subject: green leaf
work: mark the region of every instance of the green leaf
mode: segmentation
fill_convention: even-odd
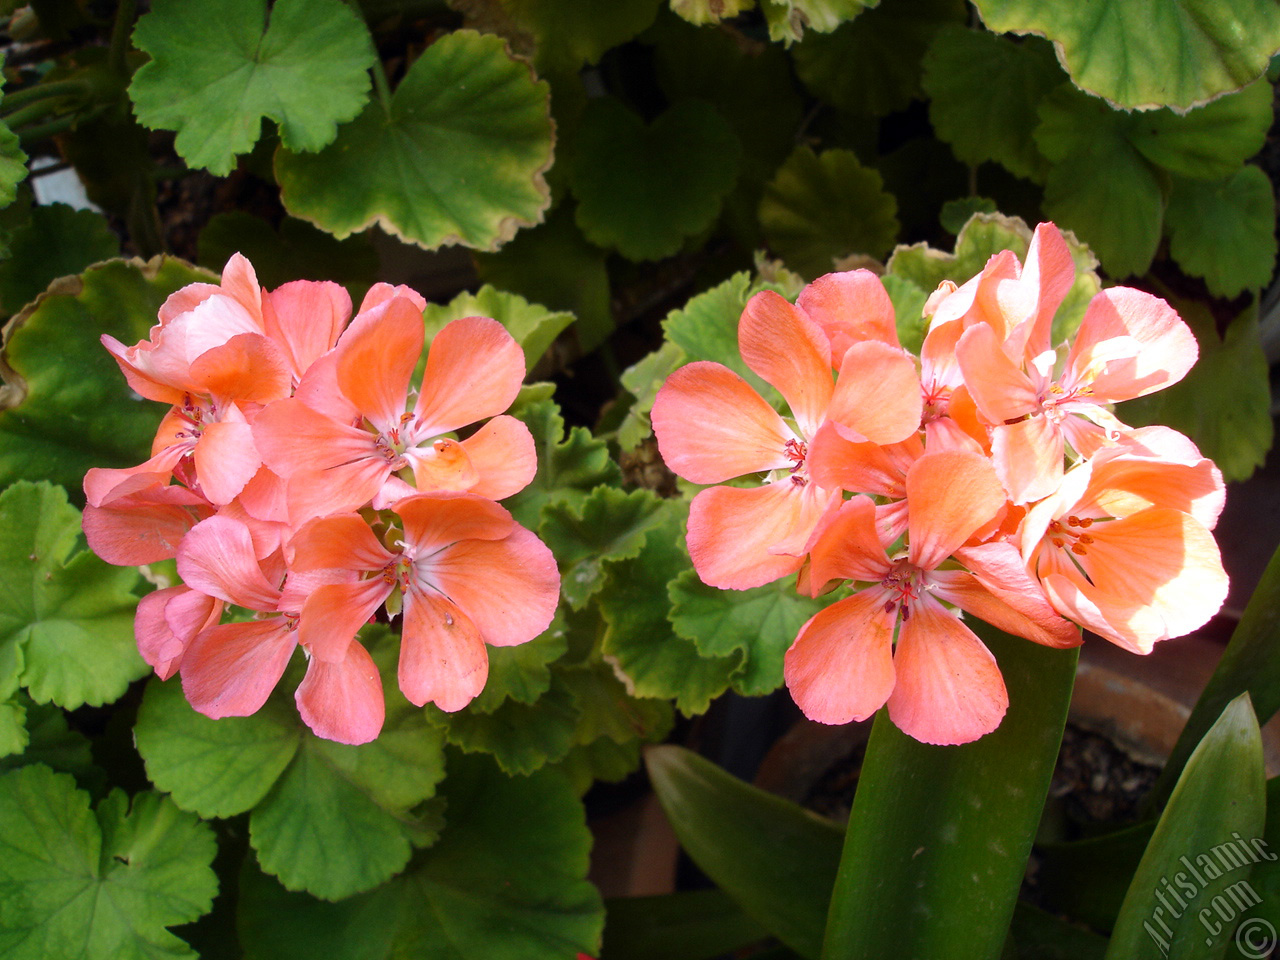
[[[17,187],[27,176],[27,156],[22,150],[17,136],[4,124],[0,121],[0,208],[13,203],[17,196]]]
[[[900,343],[908,351],[918,355],[928,328],[928,320],[922,315],[928,294],[924,290],[897,274],[887,273],[881,279],[894,307],[895,315],[895,323]]]
[[[253,716],[213,720],[193,710],[185,699],[180,682],[149,680],[134,731],[135,744],[145,763],[149,779],[183,808],[207,818],[232,816],[252,809],[268,792],[297,753],[302,738],[295,709],[275,696]]]
[[[958,235],[975,213],[992,214],[997,212],[997,206],[994,200],[979,196],[970,196],[948,201],[944,204],[939,215],[939,222],[947,232]]]
[[[715,287],[692,298],[681,308],[671,311],[662,324],[667,341],[682,349],[687,361],[709,360],[723,364],[741,376],[759,393],[766,398],[779,396],[771,386],[747,367],[741,356],[738,343],[738,326],[747,302],[757,291],[748,273],[739,272]]]
[[[603,907],[597,890],[585,880],[591,841],[582,807],[562,777],[549,771],[514,779],[503,776],[484,758],[450,757],[447,783],[447,823],[437,844],[417,857],[408,871],[374,891],[331,904],[287,892],[256,871],[246,870],[241,879],[239,929],[248,960],[310,960],[321,955],[329,960],[412,957],[422,960],[563,960],[580,952],[596,952],[603,922]]]
[[[1271,278],[1277,251],[1275,228],[1275,199],[1270,180],[1260,168],[1249,165],[1223,180],[1213,181],[1174,178],[1165,219],[1171,254],[1185,272],[1205,278],[1209,290],[1217,297],[1232,298],[1247,290],[1264,288]]]
[[[384,628],[372,632],[371,653],[379,664],[388,701],[386,721],[378,739],[355,748],[316,738],[302,725],[283,682],[262,710],[250,717],[212,720],[190,709],[177,683],[150,683],[134,735],[152,781],[173,793],[174,802],[207,816],[230,816],[250,809],[250,840],[264,869],[276,874],[287,887],[335,900],[379,885],[405,866],[413,848],[431,829],[409,812],[433,795],[443,773],[443,737],[426,721],[425,714],[401,697],[395,683],[395,647]]]
[[[525,354],[527,368],[531,369],[546,351],[556,336],[574,321],[573,314],[566,312],[552,312],[519,296],[485,285],[476,293],[462,292],[447,305],[428,304],[424,317],[428,330],[437,330],[449,321],[469,316],[485,316],[498,320],[521,346]]]
[[[620,379],[623,387],[635,398],[618,430],[618,444],[624,452],[635,451],[652,433],[650,414],[657,393],[670,374],[688,361],[688,357],[680,347],[673,342],[665,341],[661,348],[647,355],[624,371]]]
[[[195,959],[195,953],[165,928],[192,921],[209,911],[218,882],[210,866],[216,846],[212,831],[193,816],[180,812],[172,802],[154,793],[140,793],[131,802],[117,789],[91,813],[88,794],[78,790],[72,777],[35,764],[0,776],[0,952],[14,960],[45,960],[52,957],[78,957],[87,960],[127,960],[162,957]]]
[[[1153,819],[1115,829],[1103,834],[1065,842],[1038,844],[1037,857],[1041,866],[1037,884],[1041,903],[1045,908],[1101,931],[1111,931],[1134,874],[1149,843],[1155,824]]]
[[[559,677],[553,673],[550,689],[533,704],[507,700],[488,713],[467,709],[454,714],[447,714],[430,707],[428,714],[441,728],[449,743],[468,753],[489,753],[504,772],[513,775],[530,775],[547,764],[561,761],[575,743],[580,712],[573,694]]]
[[[625,492],[613,486],[601,486],[593,490],[581,504],[551,504],[544,511],[538,532],[555,555],[560,568],[562,594],[574,610],[579,610],[604,585],[605,564],[633,558],[639,553],[648,531],[664,520],[664,502],[650,491],[642,489]]]
[[[1046,0],[1034,4],[1018,0],[974,0],[986,27],[996,33],[1033,33],[1052,39],[1074,84],[1125,109],[1147,109],[1164,106],[1186,109],[1240,88],[1263,74],[1273,53],[1280,48],[1280,16],[1271,0],[1245,0],[1225,6],[1215,0],[1154,0],[1144,3],[1111,3],[1083,4],[1070,0]]]
[[[544,633],[530,641],[510,647],[488,647],[489,672],[483,691],[468,705],[471,712],[490,713],[508,699],[524,704],[534,703],[549,689],[551,682],[550,665],[563,655],[568,647],[567,628],[562,618],[558,616]]]
[[[34,704],[22,693],[5,706],[16,707],[26,714],[23,735],[25,747],[20,754],[0,759],[0,772],[41,762],[57,771],[72,774],[82,788],[98,794],[105,793],[105,773],[93,761],[90,741],[83,734],[69,728],[64,711],[51,704]]]
[[[317,154],[303,154],[287,147],[275,154],[275,170],[286,210],[342,239],[375,223],[401,239],[431,249],[454,243],[492,251],[522,227],[538,222],[550,201],[543,173],[551,164],[553,138],[547,83],[535,80],[526,65],[509,57],[501,38],[461,30],[438,38],[414,61],[387,105],[374,101],[354,120],[340,129],[336,140]]]
[[[769,29],[770,39],[790,43],[801,39],[807,28],[822,33],[829,33],[845,21],[854,18],[865,9],[876,6],[880,0],[759,0]]]
[[[609,277],[605,267],[606,253],[586,241],[574,222],[571,204],[563,203],[549,214],[546,222],[529,230],[522,231],[498,253],[476,255],[477,272],[482,280],[501,289],[513,291],[530,300],[556,310],[568,311],[578,318],[574,328],[583,352],[589,352],[605,341],[614,330]]]
[[[694,643],[677,635],[667,615],[671,608],[667,596],[668,583],[682,572],[690,570],[690,560],[683,543],[685,506],[668,509],[662,523],[652,529],[637,557],[609,566],[598,605],[606,627],[600,650],[626,678],[634,696],[674,699],[677,709],[689,717],[706,711],[711,700],[725,691],[742,664],[745,655],[736,651],[720,657],[702,656]]]
[[[550,504],[578,506],[585,502],[588,493],[601,484],[620,485],[622,480],[621,472],[611,458],[607,444],[582,427],[573,427],[566,436],[564,422],[556,403],[544,399],[515,412],[529,426],[537,448],[537,473],[530,485],[504,503],[519,523],[534,530],[540,525],[543,508]]]
[[[1145,112],[1132,116],[1129,137],[1134,146],[1151,162],[1175,174],[1206,179],[1219,179],[1237,172],[1241,164],[1261,149],[1272,121],[1272,86],[1259,80],[1238,93],[1222,97],[1207,105],[1182,115],[1168,109]]]
[[[171,257],[147,261],[113,261],[90,268],[81,277],[58,280],[44,297],[17,315],[7,327],[5,384],[0,401],[0,485],[20,479],[51,480],[77,492],[89,467],[131,467],[146,460],[164,407],[137,399],[99,338],[108,333],[128,345],[147,337],[165,297],[187,283],[215,278]]]
[[[810,33],[793,50],[797,72],[807,88],[821,100],[853,113],[881,116],[906,108],[920,93],[921,59],[936,33],[946,25],[964,21],[966,6],[958,0],[894,0],[869,10],[829,34]]]
[[[119,240],[101,215],[89,210],[76,210],[65,204],[58,203],[34,208],[29,222],[15,231],[10,241],[12,252],[10,258],[0,262],[0,301],[8,311],[14,312],[37,297],[56,278],[80,273],[92,264],[119,254]]]
[[[708,102],[682,99],[647,125],[615,98],[605,97],[593,100],[584,111],[570,170],[570,187],[579,202],[574,219],[590,241],[636,261],[660,259],[678,252],[685,238],[697,235],[712,224],[736,179],[741,147],[731,127]]]
[[[1160,239],[1164,200],[1156,172],[1131,140],[1135,118],[1112,109],[1066,84],[1043,99],[1039,112],[1041,121],[1034,134],[1039,148],[1053,164],[1045,184],[1044,212],[1062,227],[1072,229],[1095,250],[1105,268],[1116,278],[1147,271]]]
[[[1015,175],[1042,182],[1048,167],[1030,134],[1038,122],[1037,110],[1040,100],[1062,82],[1063,75],[1049,44],[1033,38],[1020,43],[983,31],[948,25],[939,31],[924,59],[922,85],[930,99],[930,117],[939,137],[949,143],[958,159],[972,166],[995,160]]]
[[[783,658],[804,623],[828,604],[829,600],[815,600],[796,593],[793,581],[788,577],[767,585],[746,590],[723,590],[705,585],[691,569],[677,577],[668,587],[672,625],[679,636],[693,642],[703,656],[724,658],[738,651],[744,656],[743,667],[734,680],[735,689],[747,696],[766,694],[781,686],[783,679]]]
[[[533,36],[536,43],[535,61],[542,72],[576,71],[585,64],[594,65],[606,51],[629,40],[650,26],[662,0],[618,0],[602,6],[590,0],[500,0],[517,29]]]
[[[766,937],[769,932],[745,914],[735,902],[720,889],[704,889],[653,896],[616,897],[606,901],[606,924],[600,955],[607,960],[650,960],[659,956],[665,960],[703,960],[734,953]]]
[[[1197,363],[1183,380],[1164,390],[1120,405],[1116,414],[1128,425],[1165,424],[1188,435],[1206,456],[1215,461],[1228,482],[1246,479],[1264,461],[1272,442],[1273,424],[1270,415],[1267,364],[1260,339],[1255,303],[1250,305],[1229,324],[1223,336],[1218,334],[1214,317],[1203,302],[1169,298],[1196,336],[1200,352]]]
[[[0,764],[4,763],[3,759],[24,752],[29,742],[29,735],[26,726],[26,709],[17,694],[4,701],[0,701]]]
[[[680,843],[697,865],[742,907],[744,912],[805,958],[818,958],[827,905],[840,856],[841,827],[791,803],[740,781],[707,760],[679,746],[665,745],[651,748],[644,754],[650,779]]]
[[[1158,780],[1152,789],[1149,804],[1158,805],[1169,795],[1189,756],[1227,706],[1241,694],[1247,692],[1261,724],[1265,724],[1280,708],[1280,623],[1275,616],[1280,607],[1280,548],[1269,562],[1243,613],[1217,666],[1193,708]]]
[[[883,190],[883,179],[876,170],[863,167],[852,150],[830,149],[819,155],[803,144],[794,151],[766,188],[759,210],[760,223],[772,249],[798,272],[810,279],[833,270],[835,260],[857,252],[881,258],[891,249],[899,229],[896,200]]]
[[[86,703],[98,706],[121,697],[129,683],[145,674],[148,668],[137,654],[133,633],[133,617],[137,599],[131,591],[140,579],[136,569],[109,566],[90,553],[74,549],[80,530],[79,512],[67,502],[65,491],[50,485],[21,482],[0,493],[0,625],[0,697],[8,699],[21,683],[37,702],[54,702],[71,710]]]
[[[1235,885],[1248,881],[1251,865],[1258,859],[1247,838],[1259,838],[1266,820],[1265,789],[1261,736],[1247,693],[1241,695],[1227,707],[1191,756],[1168,802],[1131,884],[1110,939],[1106,957],[1115,960],[1140,960],[1147,957],[1196,958],[1221,957],[1227,939],[1204,925],[1205,912],[1197,912],[1196,903],[1206,908]],[[1192,899],[1192,908],[1177,913],[1156,899],[1173,883]],[[1183,881],[1199,888],[1193,898]]]
[[[1000,957],[1057,755],[1075,671],[1077,652],[1044,648],[970,620],[996,657],[1008,690],[1010,706],[998,729],[975,742],[957,746],[932,746],[916,742],[893,726],[884,709],[876,717],[859,781],[831,905],[823,956],[828,959],[876,956],[977,960]]]
[[[225,176],[232,170],[234,157],[251,149],[258,138],[262,117],[277,122],[285,148],[295,151],[316,151],[334,141],[338,124],[353,119],[365,105],[370,84],[367,71],[376,57],[366,28],[350,7],[338,0],[278,0],[272,5],[269,22],[265,0],[211,0],[194,9],[179,0],[158,0],[137,23],[133,43],[153,57],[136,72],[129,91],[138,118],[146,127],[178,131],[175,147],[188,164]]]
[[[655,71],[663,91],[671,103],[691,98],[709,102],[732,129],[742,146],[741,178],[735,192],[742,191],[744,184],[754,192],[753,208],[760,188],[794,147],[794,132],[802,124],[804,105],[794,84],[791,60],[779,46],[767,44],[741,44],[730,31],[694,29],[670,18],[660,18],[646,37],[655,40]],[[723,4],[726,11],[732,6],[733,0]]]
[[[1107,944],[1105,938],[1064,920],[1023,900],[1019,900],[1015,907],[1010,934],[1017,947],[1017,957],[1021,960],[1103,960]]]
[[[1032,236],[1030,228],[1021,219],[997,214],[977,214],[967,222],[957,237],[954,254],[938,250],[922,242],[906,246],[898,246],[887,263],[886,273],[908,280],[927,294],[932,293],[943,280],[950,280],[959,284],[981,272],[989,257],[1005,249],[1012,250],[1020,261],[1024,259]]]
[[[682,18],[696,25],[715,24],[725,19],[731,19],[740,13],[753,7],[755,0],[670,0],[671,9]]]
[[[260,284],[269,290],[296,279],[329,280],[342,283],[362,295],[369,285],[369,278],[377,274],[379,263],[377,254],[369,237],[362,235],[339,240],[305,222],[285,216],[277,229],[264,219],[242,211],[231,211],[213,215],[199,234],[199,262],[213,271],[220,271],[234,253],[240,252],[253,264]],[[358,305],[360,297],[353,295],[353,301]]]

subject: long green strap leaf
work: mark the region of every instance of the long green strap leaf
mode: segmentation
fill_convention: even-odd
[[[644,754],[651,782],[681,845],[699,867],[741,906],[742,910],[802,956],[812,959],[818,957],[828,899],[840,854],[840,827],[779,797],[742,782],[704,758],[677,746],[650,747]]]
[[[709,960],[746,947],[769,936],[768,931],[745,915],[736,902],[718,888],[654,896],[613,898],[606,901],[606,921],[600,960]]]
[[[823,946],[822,960],[950,960],[1000,958],[1061,739],[1077,658],[1076,652],[1049,649],[974,623],[1000,664],[1009,693],[1010,708],[998,730],[969,745],[940,747],[921,744],[897,730],[883,711],[876,719],[855,798]]]
[[[1107,960],[1207,960],[1224,956],[1236,918],[1260,899],[1248,884],[1253,864],[1269,858],[1261,840],[1266,818],[1266,790],[1260,730],[1247,693],[1232,701],[1191,755],[1158,824],[1123,903],[1106,956]]]
[[[1264,725],[1280,708],[1280,549],[1270,561],[1237,626],[1217,668],[1192,711],[1164,770],[1148,798],[1148,805],[1154,808],[1167,799],[1193,750],[1226,706],[1242,692],[1248,690],[1259,722]]]

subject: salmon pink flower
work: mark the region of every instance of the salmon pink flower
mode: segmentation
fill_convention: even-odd
[[[1193,456],[1194,447],[1171,431],[1139,431],[1137,453],[1130,447],[1111,448],[1067,471],[1060,489],[1030,509],[1020,531],[1021,552],[1030,570],[1039,578],[1051,603],[1059,612],[1097,634],[1135,653],[1148,654],[1157,642],[1185,634],[1201,626],[1218,611],[1227,596],[1228,580],[1211,530],[1222,507],[1222,479],[1211,461]],[[1149,455],[1162,449],[1170,459]]]
[[[1091,300],[1060,374],[1055,374],[1055,353],[1046,350],[1023,367],[1009,359],[992,328],[982,323],[967,330],[956,345],[956,354],[966,383],[982,417],[991,425],[993,459],[1014,503],[1032,502],[1052,493],[1062,481],[1064,447],[1068,442],[1078,455],[1087,457],[1128,430],[1107,408],[1109,404],[1146,395],[1179,381],[1196,361],[1198,349],[1189,329],[1166,302],[1142,291],[1119,287],[1102,291]]]
[[[420,306],[404,296],[393,296],[360,313],[340,339],[333,353],[312,365],[294,397],[270,405],[259,414],[253,425],[254,436],[268,466],[287,481],[290,515],[296,524],[323,514],[355,510],[378,498],[379,507],[413,490],[398,475],[411,477],[417,491],[466,490],[495,500],[511,496],[530,482],[537,466],[532,436],[521,422],[503,414],[518,393],[526,371],[522,349],[499,323],[489,318],[469,317],[448,323],[431,343],[421,389],[410,406],[410,381],[423,347],[424,330]],[[451,432],[485,418],[494,418],[464,441],[452,439]],[[391,496],[379,498],[386,487]]]
[[[766,290],[747,303],[739,325],[739,345],[745,365],[780,392],[790,406],[792,421],[784,420],[745,380],[719,363],[697,361],[674,372],[658,393],[651,416],[664,462],[675,472],[693,483],[714,484],[755,472],[767,475],[763,485],[750,488],[714,486],[697,494],[690,509],[688,544],[698,575],[709,585],[738,589],[754,587],[800,570],[809,540],[825,512],[839,504],[839,490],[812,483],[806,459],[824,422],[848,440],[892,444],[915,434],[920,419],[920,392],[914,362],[903,350],[877,339],[850,343],[840,364],[840,378],[833,383],[831,343],[821,327],[801,308]],[[840,291],[831,285],[813,296],[829,309]]]
[[[867,717],[887,703],[891,720],[908,735],[930,744],[969,743],[994,729],[1004,715],[1008,701],[1000,671],[988,649],[944,602],[976,615],[1001,628],[1044,644],[1062,647],[1080,643],[1075,629],[1053,612],[1018,563],[986,562],[985,571],[1013,573],[1012,579],[993,585],[971,570],[944,566],[978,530],[992,523],[1005,505],[1005,494],[988,459],[970,452],[950,450],[922,455],[906,472],[906,493],[911,505],[906,553],[890,558],[876,529],[875,508],[870,498],[859,496],[843,504],[813,544],[811,578],[815,591],[834,578],[867,583],[867,587],[819,612],[804,625],[785,657],[784,676],[794,699],[808,718],[833,725]]]
[[[517,524],[500,505],[469,493],[448,492],[407,496],[393,506],[404,528],[391,551],[382,544],[361,516],[349,512],[311,520],[292,540],[293,570],[338,573],[337,581],[315,588],[303,606],[299,638],[321,662],[341,662],[353,645],[356,631],[388,600],[404,613],[398,681],[405,696],[420,707],[431,701],[444,711],[458,711],[480,693],[489,674],[486,645],[513,646],[532,640],[550,625],[559,597],[559,576],[553,555],[535,535]]]
[[[213,718],[250,715],[260,709],[279,681],[298,643],[300,612],[309,589],[324,578],[302,578],[303,585],[276,586],[284,575],[280,556],[259,559],[250,531],[241,521],[219,515],[200,522],[185,537],[177,557],[178,571],[188,588],[258,613],[254,620],[209,626],[197,633],[181,655],[179,667],[185,696],[196,710]],[[295,696],[301,716],[318,736],[350,744],[372,741],[379,734],[385,713],[381,682],[376,668],[363,646],[353,643],[334,662],[309,657],[307,673]],[[172,598],[163,610],[167,617]]]

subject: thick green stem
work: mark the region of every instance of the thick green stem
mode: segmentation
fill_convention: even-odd
[[[130,46],[130,39],[136,11],[136,0],[119,0],[113,24],[108,63],[112,71],[123,77],[129,77],[129,71],[126,59]]]
[[[1059,748],[1077,660],[1075,651],[1050,649],[969,620],[996,657],[1008,688],[1010,707],[998,729],[975,742],[958,746],[931,746],[917,742],[895,728],[884,709],[876,718],[858,785],[831,903],[822,953],[823,960],[998,960],[1002,951]]]
[[[88,84],[79,79],[72,79],[38,84],[4,95],[0,108],[7,115],[33,103],[46,104],[46,113],[54,106],[53,101],[73,97],[87,99],[92,92]]]

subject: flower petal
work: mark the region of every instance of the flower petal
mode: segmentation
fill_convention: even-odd
[[[778,544],[811,536],[827,504],[808,491],[812,484],[802,487],[786,480],[752,488],[714,487],[701,491],[692,501],[688,523],[688,548],[699,576],[708,585],[731,589],[747,589],[765,584],[797,571],[802,563],[803,557],[775,553],[771,550]]]
[[[336,378],[339,389],[370,422],[383,432],[397,428],[406,409],[410,380],[422,351],[424,330],[421,312],[408,299],[396,298],[356,317],[341,337],[336,348]]]
[[[1000,424],[1017,420],[1039,409],[1035,386],[1025,372],[1006,355],[994,330],[986,324],[977,324],[966,331],[956,344],[955,355],[964,377],[964,382],[981,415],[991,424]]]
[[[939,604],[929,600],[913,605],[910,617],[902,622],[894,662],[898,680],[888,700],[889,717],[903,732],[926,744],[957,744],[971,742],[997,728],[1008,707],[1007,692],[995,658],[967,627]]]
[[[694,362],[674,372],[659,391],[650,414],[660,452],[669,469],[696,484],[717,483],[743,475],[790,466],[784,448],[788,440],[799,440],[777,413],[740,376],[716,362]]]
[[[184,694],[194,709],[214,719],[230,716],[248,716],[260,709],[279,681],[296,645],[294,635],[284,617],[274,617],[265,620],[225,624],[205,630],[196,637],[183,658],[180,669]]]
[[[153,668],[161,680],[168,680],[178,669],[187,648],[199,633],[217,624],[224,606],[221,601],[182,585],[154,591],[139,600],[135,621],[135,637],[140,655]]]
[[[1108,403],[1144,396],[1181,380],[1198,359],[1198,345],[1190,329],[1167,302],[1143,291],[1124,287],[1111,287],[1096,294],[1089,304],[1068,356],[1064,384],[1077,382],[1091,387],[1095,402]],[[1123,358],[1108,357],[1107,341],[1124,337],[1136,342]]]
[[[340,583],[322,584],[309,593],[302,607],[297,629],[297,639],[312,655],[313,659],[333,663],[342,663],[349,655],[349,650],[358,632],[393,591],[395,585],[379,577],[369,579]]]
[[[526,372],[524,352],[501,323],[487,317],[467,317],[450,322],[437,333],[430,346],[422,385],[414,411],[416,419],[415,429],[430,435],[438,435],[505,412],[517,396]]]
[[[446,712],[454,712],[463,708],[483,690],[488,674],[488,656],[486,647],[475,624],[449,600],[434,593],[411,587],[405,599],[404,622],[398,671],[399,686],[407,699],[420,707],[430,702]]]
[[[824,724],[839,724],[865,719],[885,704],[896,683],[892,653],[893,615],[886,615],[876,591],[863,591],[833,604],[812,617],[801,629],[796,639],[785,655],[784,676],[791,695],[807,718]]]
[[[833,390],[830,345],[822,329],[801,310],[773,291],[760,291],[747,302],[739,324],[739,344],[741,355],[748,368],[779,390],[788,403],[802,434],[808,438],[815,433],[825,417]]]
[[[206,424],[194,450],[195,469],[201,489],[212,503],[223,506],[240,494],[262,465],[254,440],[252,427],[242,420],[217,422]]]
[[[995,519],[1006,502],[1004,491],[990,462],[980,455],[962,451],[948,450],[934,453],[927,453],[914,463],[908,471],[906,481],[909,510],[909,557],[912,564],[924,570],[932,570],[945,560],[978,530]]]
[[[1034,502],[1052,494],[1061,485],[1063,476],[1064,438],[1061,428],[1046,416],[1036,415],[1013,423],[998,425],[992,428],[992,458],[997,475],[1007,492],[1011,502],[1018,504]]]
[[[859,270],[831,273],[818,278],[806,286],[797,299],[796,305],[822,328],[830,341],[832,357],[839,358],[855,343],[870,340],[881,342],[895,348],[900,347],[893,304],[880,278],[869,270]]]
[[[513,417],[504,414],[493,418],[473,435],[461,443],[479,479],[468,489],[474,494],[493,500],[502,500],[522,490],[534,479],[537,469],[537,456],[535,442],[527,426]]]
[[[359,643],[351,643],[347,648],[345,659],[336,664],[313,658],[309,663],[305,677],[295,692],[295,701],[302,719],[317,736],[338,742],[353,745],[371,742],[380,733],[385,717],[385,704],[382,685],[376,666],[367,652]]]
[[[509,512],[496,503],[472,494],[442,492],[406,497],[396,502],[394,509],[404,522],[404,539],[410,559],[428,555],[458,541],[471,539],[500,540],[509,535],[516,526]]]
[[[264,330],[280,347],[288,361],[294,380],[298,380],[316,359],[334,347],[351,314],[352,305],[349,293],[339,284],[329,281],[298,280],[283,285],[270,292],[262,301]]]
[[[213,516],[197,524],[187,533],[177,553],[177,573],[187,585],[204,593],[251,610],[275,612],[281,594],[263,575],[248,528],[243,523],[224,516]]]
[[[416,563],[414,576],[422,575],[461,610],[475,626],[484,642],[497,646],[513,646],[532,640],[549,626],[559,601],[560,578],[553,555],[537,536],[523,527],[515,526],[506,538],[499,540],[462,540],[443,550],[431,559],[429,568],[419,571]]]
[[[891,566],[878,533],[876,507],[869,497],[857,496],[842,504],[832,518],[820,530],[811,547],[811,590],[816,597],[831,580],[841,579],[866,582],[880,581],[889,571]]]
[[[853,430],[872,443],[889,444],[905,441],[919,429],[923,407],[921,385],[913,357],[903,350],[877,341],[866,341],[852,345],[844,355],[828,413],[830,419]]]

